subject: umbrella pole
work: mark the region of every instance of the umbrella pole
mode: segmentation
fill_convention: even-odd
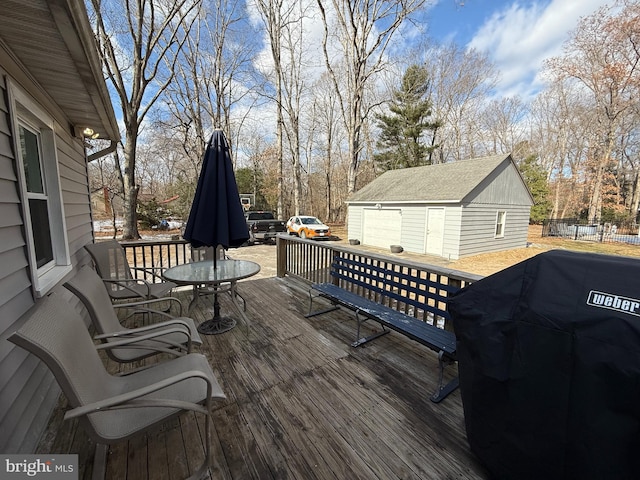
[[[220,303],[219,303],[217,290],[216,288],[214,295],[214,320],[219,320],[220,318]],[[213,263],[214,271],[214,273],[217,266],[217,247],[214,247]]]
[[[220,317],[220,304],[218,298],[218,291],[220,285],[214,286],[213,301],[213,306],[214,310],[212,318],[201,323],[197,328],[199,333],[206,334],[219,334],[230,330],[235,327],[236,323],[235,319],[228,317]],[[217,247],[214,251],[213,263],[214,269],[214,273],[217,266]]]

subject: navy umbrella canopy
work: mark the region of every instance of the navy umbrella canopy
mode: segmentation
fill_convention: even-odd
[[[243,208],[241,202],[229,153],[229,149],[225,136],[221,130],[215,130],[207,146],[203,161],[196,191],[183,237],[195,248],[206,246],[216,248],[219,244],[226,249],[240,246],[248,240],[249,236]]]

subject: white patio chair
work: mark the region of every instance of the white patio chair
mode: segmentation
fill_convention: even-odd
[[[210,466],[210,431],[212,424],[212,400],[226,398],[205,356],[192,353],[166,361],[126,376],[112,376],[106,371],[82,318],[59,293],[53,293],[39,301],[27,312],[20,328],[9,337],[10,341],[40,358],[52,372],[72,408],[65,413],[64,419],[78,418],[80,423],[99,445],[118,443],[141,434],[188,410],[205,415],[205,459],[202,465],[190,478],[200,478]],[[102,446],[97,451],[105,451]]]
[[[109,357],[115,361],[123,363],[136,361],[160,353],[169,353],[177,356],[190,353],[193,344],[201,345],[202,341],[198,333],[193,319],[184,317],[174,318],[166,313],[153,310],[154,316],[163,317],[167,320],[136,328],[124,328],[120,323],[104,285],[97,273],[88,266],[83,266],[72,279],[63,285],[72,292],[82,301],[88,312],[97,333],[95,338],[101,341]],[[147,307],[155,301],[140,302],[140,308]]]
[[[176,287],[176,283],[165,281],[161,275],[162,268],[152,268],[130,267],[124,249],[120,243],[115,240],[109,240],[86,245],[85,248],[92,258],[95,268],[105,285],[110,298],[114,304],[120,306],[125,304],[118,302],[126,301],[160,299],[177,301],[181,305],[178,299],[170,296],[172,289]],[[138,271],[157,278],[161,282],[151,282],[133,277],[132,271]]]

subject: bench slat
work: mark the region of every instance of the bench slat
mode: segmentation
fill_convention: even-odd
[[[341,303],[343,306],[362,314],[410,337],[414,340],[438,352],[442,350],[451,358],[455,360],[456,344],[455,334],[409,316],[373,301],[352,293],[332,284],[325,283],[323,284],[314,284],[312,288],[322,294]]]

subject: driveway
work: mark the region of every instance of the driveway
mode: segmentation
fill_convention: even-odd
[[[276,265],[276,248],[275,244],[256,244],[252,246],[245,246],[237,248],[232,248],[227,251],[227,255],[233,259],[246,260],[252,261],[259,264],[261,267],[260,273],[250,278],[253,279],[275,277],[277,272]]]
[[[273,277],[277,274],[276,261],[276,246],[271,244],[254,244],[256,245],[229,249],[227,253],[231,258],[249,260],[259,264],[261,267],[261,271],[251,279]],[[430,255],[410,253],[411,252],[391,253],[388,249],[384,249],[360,245],[356,246],[350,246],[345,238],[331,243],[380,255],[418,262],[425,264],[444,267],[450,265],[451,262],[441,257]]]

